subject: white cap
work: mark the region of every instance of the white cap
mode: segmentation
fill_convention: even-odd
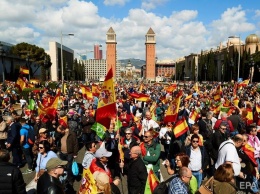
[[[97,158],[106,157],[110,157],[112,154],[113,153],[108,151],[104,148],[106,147],[101,146],[95,153],[95,157]]]

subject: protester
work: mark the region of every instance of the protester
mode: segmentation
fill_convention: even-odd
[[[130,154],[131,161],[129,163],[127,176],[128,188],[128,193],[131,194],[143,194],[145,189],[145,186],[147,178],[147,171],[143,161],[142,162],[141,155],[141,148],[138,146],[133,146],[129,154]]]
[[[39,142],[39,147],[38,145],[39,150],[37,158],[35,170],[36,172],[34,180],[37,181],[38,181],[39,177],[44,173],[46,169],[46,165],[48,161],[52,158],[56,158],[58,157],[57,154],[50,150],[50,145],[48,141],[46,140],[44,140]]]
[[[26,185],[23,178],[22,174],[20,170],[16,165],[9,163],[10,157],[8,150],[4,149],[0,149],[0,193],[7,194],[26,194]]]
[[[88,169],[90,166],[92,161],[95,157],[95,155],[94,155],[97,149],[96,147],[96,143],[93,141],[89,141],[91,142],[87,142],[85,145],[86,149],[82,163],[83,168]]]
[[[63,175],[65,167],[68,163],[69,162],[61,160],[58,158],[52,158],[47,162],[46,167],[47,171],[43,173],[43,174],[39,179],[37,183],[37,194],[44,194],[48,193],[57,194],[63,194],[65,193],[62,185],[58,178],[62,175]]]
[[[88,108],[86,111],[85,109],[85,113],[82,117],[81,115],[82,132],[83,133],[82,135],[83,143],[86,144],[87,142],[94,141],[95,139],[95,133],[91,128],[95,121],[94,116],[90,115],[90,111]]]

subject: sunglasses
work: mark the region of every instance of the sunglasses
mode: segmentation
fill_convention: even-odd
[[[44,147],[39,147],[39,149],[44,149]]]
[[[131,135],[133,133],[126,133],[126,135]]]
[[[220,129],[226,130],[226,128],[222,128],[222,126]]]
[[[151,136],[144,136],[144,138],[149,138]]]
[[[198,143],[200,141],[191,141],[194,143]]]

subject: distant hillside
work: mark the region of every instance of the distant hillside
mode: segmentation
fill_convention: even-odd
[[[129,60],[130,60],[130,63],[138,69],[141,69],[141,65],[142,67],[145,63],[145,60],[137,59],[131,58],[133,59],[125,59],[119,60],[122,64],[123,65],[127,65]]]

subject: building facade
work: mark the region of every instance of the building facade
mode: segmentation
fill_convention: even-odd
[[[105,77],[107,73],[106,60],[104,59],[96,60],[98,59],[89,59],[85,61],[85,73],[86,81],[89,80],[98,80]]]
[[[74,51],[71,49],[63,45],[62,44],[63,60],[63,75],[62,75],[61,64],[61,44],[56,42],[49,42],[49,51],[45,52],[48,53],[50,56],[52,64],[50,72],[51,79],[52,81],[56,81],[61,80],[62,76],[63,76],[65,75],[65,71],[69,70],[68,69],[72,70],[73,69],[74,55]],[[66,79],[64,76],[64,81]]]

